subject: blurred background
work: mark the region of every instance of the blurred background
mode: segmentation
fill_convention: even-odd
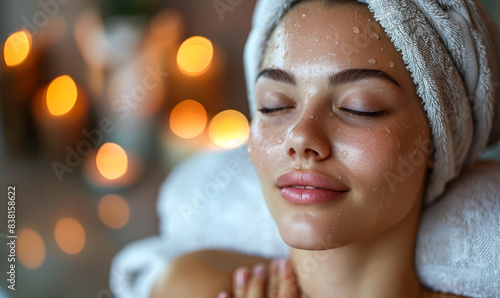
[[[155,207],[159,186],[174,166],[192,154],[204,150],[223,150],[239,146],[247,140],[249,129],[249,117],[243,71],[242,54],[256,0],[32,0],[0,0],[0,39],[2,54],[0,65],[0,183],[1,188],[0,271],[8,272],[7,187],[15,185],[17,250],[16,291],[7,290],[7,278],[1,278],[2,297],[109,297],[110,265],[113,256],[128,243],[159,232]],[[482,1],[498,22],[500,18],[500,3],[496,0]],[[484,157],[500,157],[500,148],[493,148]]]

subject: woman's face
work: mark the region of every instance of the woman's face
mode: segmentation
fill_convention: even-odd
[[[302,2],[286,14],[271,36],[256,85],[257,111],[253,120],[248,148],[252,162],[259,176],[267,204],[279,228],[282,237],[288,245],[301,249],[326,249],[338,247],[373,236],[401,222],[412,208],[418,208],[422,198],[429,158],[431,140],[427,120],[409,73],[406,69],[401,56],[367,8],[358,4],[346,4],[325,8],[322,2]]]

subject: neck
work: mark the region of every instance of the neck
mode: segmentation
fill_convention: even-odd
[[[414,254],[416,235],[418,229],[420,206],[414,206],[408,215],[400,222],[394,226],[367,239],[338,248],[322,251],[312,251],[291,248],[291,258],[297,273],[298,282],[303,292],[310,298],[329,297],[404,297],[413,298],[422,296],[422,290],[415,273],[414,264]]]

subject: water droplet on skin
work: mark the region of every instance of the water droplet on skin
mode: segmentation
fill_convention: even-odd
[[[305,18],[306,16],[306,14],[302,14],[301,18]]]
[[[338,45],[340,43],[337,41],[335,41],[335,44]]]
[[[360,31],[358,27],[354,26],[353,28],[353,32],[356,34],[359,34]]]
[[[377,188],[375,187],[371,190],[376,191],[377,191]]]
[[[319,40],[319,38],[314,38],[314,41],[318,42]]]
[[[313,51],[311,50],[313,49],[308,49],[309,52]]]
[[[278,144],[280,144],[284,141],[282,139],[277,139]]]
[[[373,59],[371,59],[367,62],[373,65],[377,64],[376,63],[376,60],[372,58]]]
[[[310,118],[313,119],[314,117],[314,115],[311,115]]]
[[[394,68],[395,67],[395,63],[391,61],[390,63],[389,61],[389,66],[390,68]]]
[[[341,216],[340,212],[339,214],[338,212],[337,216]]]
[[[261,167],[263,166],[262,163],[259,163],[258,166]]]
[[[283,55],[283,59],[286,59],[288,56],[288,51],[285,51]]]
[[[342,180],[342,176],[339,176],[338,179],[341,180]]]
[[[348,152],[346,151],[342,151],[341,154],[341,156],[345,158],[348,157]]]
[[[384,51],[383,47],[382,49],[381,47],[381,51]]]
[[[379,40],[380,36],[376,33],[372,33],[370,36],[370,38],[377,40]]]
[[[296,171],[297,170],[300,170],[300,166],[296,165],[298,166],[295,166]]]

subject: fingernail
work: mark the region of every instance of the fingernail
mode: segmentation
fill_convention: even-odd
[[[244,287],[246,283],[246,280],[245,275],[246,269],[242,268],[238,269],[237,268],[236,275],[236,286],[239,287]]]
[[[279,263],[279,269],[280,273],[282,273],[289,269],[290,269],[291,265],[289,260],[280,260]]]
[[[262,264],[257,264],[253,269],[253,274],[257,276],[264,277],[266,274],[266,269],[264,265]]]

